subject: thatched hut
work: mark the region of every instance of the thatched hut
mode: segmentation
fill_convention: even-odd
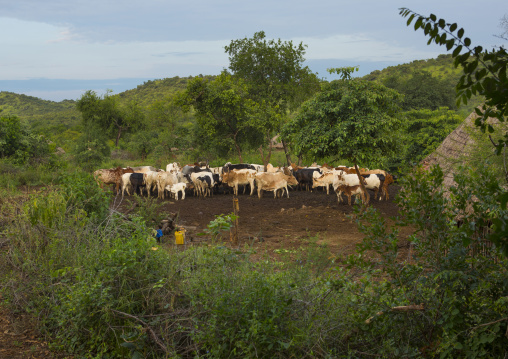
[[[449,188],[455,184],[453,177],[454,173],[459,165],[463,165],[467,160],[475,149],[475,140],[470,136],[475,127],[474,122],[478,115],[474,112],[468,116],[464,122],[448,135],[437,149],[423,160],[422,164],[427,167],[439,164],[443,171],[444,177],[443,184],[445,188]]]

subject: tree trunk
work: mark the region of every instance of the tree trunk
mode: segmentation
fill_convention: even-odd
[[[268,171],[267,170],[267,166],[270,160],[272,151],[272,145],[270,135],[270,133],[267,133],[267,137],[269,148],[268,153],[266,157],[265,158],[263,148],[261,145],[260,148],[259,148],[264,167],[264,172]]]
[[[241,154],[241,150],[239,146],[238,146],[236,142],[235,141],[235,145],[239,158],[239,163],[243,163],[242,155]]]
[[[290,167],[292,162],[291,157],[288,151],[287,145],[283,138],[281,136],[281,140],[284,150],[288,165]]]
[[[298,156],[298,161],[297,165],[300,166],[302,166],[303,160],[303,156],[301,152]]]
[[[241,149],[237,142],[236,137],[237,139],[238,132],[234,134],[233,137],[234,144],[238,154],[240,163],[243,163],[243,161],[241,153]]]
[[[363,205],[365,206],[368,205],[368,204],[370,200],[370,196],[365,187],[363,178],[360,173],[359,169],[356,162],[354,164],[356,173],[359,179],[360,185],[363,193],[364,201]]]
[[[120,139],[123,128],[121,127],[118,128],[118,133],[116,139],[116,141],[115,144],[117,148],[119,144],[119,139]]]

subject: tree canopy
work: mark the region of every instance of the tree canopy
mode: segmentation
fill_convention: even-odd
[[[249,84],[249,97],[258,104],[258,121],[259,127],[265,129],[265,141],[269,144],[273,134],[280,131],[282,124],[288,120],[288,111],[297,109],[300,104],[314,94],[320,87],[318,78],[308,67],[303,65],[306,46],[302,42],[295,46],[292,41],[267,40],[264,31],[254,33],[254,37],[233,40],[225,49],[230,61],[229,69],[236,78],[240,78]],[[269,161],[270,151],[266,159],[262,154],[264,163]],[[282,140],[286,149],[284,138]]]
[[[257,103],[250,98],[249,89],[244,81],[226,73],[223,73],[211,81],[200,78],[196,78],[189,82],[185,97],[185,101],[188,105],[192,105],[196,111],[197,117],[197,123],[201,130],[200,133],[205,137],[206,141],[200,140],[201,144],[212,144],[222,151],[221,155],[227,155],[233,148],[238,155],[240,162],[243,162],[242,155],[242,147],[259,145],[260,132],[260,124],[256,116],[258,108]]]
[[[400,96],[397,92],[377,83],[354,78],[349,80],[338,80],[325,85],[323,90],[303,105],[300,113],[285,126],[284,133],[292,138],[293,147],[297,153],[303,152],[315,159],[331,156],[336,158],[366,165],[379,160],[383,156],[395,148],[395,139],[392,135],[399,122],[396,116]]]
[[[85,126],[96,126],[108,133],[111,136],[115,136],[115,142],[117,147],[122,133],[141,127],[144,123],[144,115],[140,108],[136,103],[132,102],[128,103],[121,109],[117,101],[117,97],[106,94],[100,97],[95,91],[89,90],[78,100],[76,105],[78,110],[82,113],[83,122]]]

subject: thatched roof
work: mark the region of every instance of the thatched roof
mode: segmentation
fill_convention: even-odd
[[[423,166],[432,166],[438,163],[443,171],[444,177],[443,184],[445,188],[454,185],[453,175],[458,166],[465,163],[465,161],[475,149],[475,142],[470,135],[471,131],[475,128],[474,121],[478,117],[474,111],[467,117],[465,121],[446,137],[440,146],[431,154],[422,161]]]

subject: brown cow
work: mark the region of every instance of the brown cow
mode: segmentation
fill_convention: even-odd
[[[134,170],[130,167],[124,168],[120,167],[109,169],[100,169],[94,172],[94,177],[102,189],[106,185],[112,184],[116,185],[116,193],[119,193],[120,186],[122,182],[122,175],[126,173],[134,173]]]
[[[341,193],[345,193],[348,198],[348,204],[351,205],[351,196],[354,195],[358,196],[359,194],[362,201],[362,202],[366,201],[362,190],[360,185],[351,186],[344,184],[339,184],[335,189],[339,198],[340,194]]]
[[[282,197],[285,189],[289,199],[288,185],[296,185],[299,183],[293,175],[287,175],[281,172],[275,173],[270,173],[266,172],[256,174],[255,179],[256,184],[258,193],[258,197],[261,198],[263,190],[268,191],[274,191],[274,198],[276,198],[278,189],[282,189]]]
[[[257,172],[256,170],[249,169],[245,169],[235,170],[233,169],[228,172],[224,172],[222,182],[225,183],[230,187],[234,187],[234,194],[238,196],[238,185],[245,185],[250,184],[251,188],[251,192],[250,195],[252,195],[254,191],[254,179]],[[245,188],[244,191],[245,194]]]

